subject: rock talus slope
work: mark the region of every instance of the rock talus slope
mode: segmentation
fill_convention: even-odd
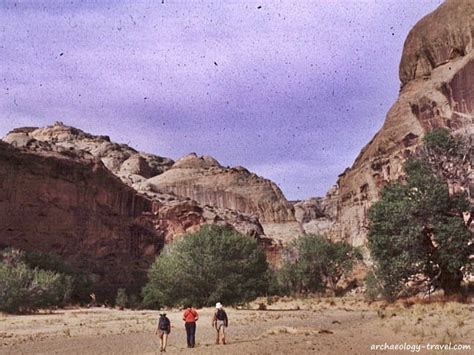
[[[337,199],[337,214],[335,227],[330,231],[333,238],[346,240],[355,245],[363,245],[366,241],[367,213],[369,206],[378,198],[382,187],[390,181],[397,179],[402,173],[402,163],[421,144],[423,135],[432,128],[445,127],[456,133],[469,136],[473,135],[474,99],[474,56],[473,45],[474,23],[474,2],[466,0],[448,0],[436,10],[419,21],[411,31],[406,40],[400,66],[400,78],[402,86],[398,99],[388,113],[384,125],[369,144],[363,149],[351,167],[341,174],[337,184],[337,190],[330,197]],[[474,187],[471,173],[470,183],[462,188],[472,195]]]

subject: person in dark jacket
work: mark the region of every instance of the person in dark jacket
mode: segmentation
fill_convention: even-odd
[[[160,316],[158,320],[157,328],[155,332],[155,335],[159,334],[160,340],[160,352],[166,352],[166,349],[168,337],[171,331],[171,323],[165,312],[160,312]]]
[[[212,325],[216,330],[217,334],[216,340],[216,344],[219,344],[221,339],[222,340],[222,344],[226,344],[225,334],[225,330],[228,326],[228,318],[226,313],[221,303],[219,301],[216,305],[216,310],[214,313]]]

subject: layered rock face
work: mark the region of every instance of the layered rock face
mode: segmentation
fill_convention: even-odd
[[[333,238],[346,240],[355,245],[362,245],[366,242],[367,212],[371,204],[378,199],[382,187],[390,181],[397,179],[403,174],[402,163],[421,145],[423,135],[434,128],[445,127],[458,134],[472,136],[474,132],[474,53],[473,49],[474,17],[474,2],[466,0],[448,0],[435,11],[424,18],[412,29],[405,43],[400,66],[400,77],[402,88],[398,99],[389,112],[383,126],[373,139],[361,152],[351,168],[341,174],[337,184],[337,189],[330,197],[337,200],[337,222],[331,232]],[[473,180],[472,175],[467,178],[468,183],[461,187],[473,196]]]
[[[304,233],[322,235],[329,234],[334,227],[337,214],[337,199],[333,198],[334,191],[332,190],[323,198],[312,198],[298,202],[294,204],[296,220],[299,222]]]
[[[222,167],[213,157],[199,157],[195,154],[191,154],[179,160],[167,171],[148,180],[149,184],[155,189],[190,198],[202,204],[233,210],[252,215],[256,215],[263,222],[281,222],[294,221],[294,214],[292,205],[288,202],[279,188],[272,182],[256,175],[241,167],[231,168]]]
[[[152,202],[125,185],[92,156],[81,151],[56,149],[45,143],[31,141],[27,147],[18,149],[0,141],[0,248],[11,246],[29,251],[54,252],[63,256],[80,269],[95,273],[105,284],[134,286],[143,281],[144,273],[150,263],[163,246],[164,238],[154,230],[149,220],[140,220],[142,216],[152,215],[153,207]]]
[[[230,210],[201,205],[195,201],[156,190],[147,182],[147,177],[162,173],[174,162],[168,159],[138,152],[125,145],[113,144],[107,137],[90,135],[71,127],[58,123],[50,127],[42,128],[20,128],[9,133],[0,144],[0,248],[11,246],[26,250],[57,253],[81,269],[99,275],[101,282],[109,283],[113,289],[123,286],[138,289],[143,284],[146,270],[165,244],[188,232],[196,231],[202,224],[216,224],[230,226],[245,234],[258,239],[266,248],[270,256],[275,252],[272,242],[262,237],[264,231],[257,218]]]
[[[43,128],[24,128],[10,132],[3,140],[15,146],[23,146],[31,140],[43,142],[67,149],[73,149],[85,151],[100,159],[108,169],[118,176],[127,184],[139,190],[152,190],[157,193],[172,194],[178,197],[189,198],[204,206],[211,206],[222,209],[228,209],[251,215],[255,215],[263,221],[282,222],[294,220],[293,207],[285,198],[280,189],[271,181],[261,178],[242,167],[230,168],[224,168],[213,157],[199,157],[195,154],[191,154],[182,158],[176,162],[170,159],[137,151],[127,145],[111,142],[109,136],[95,136],[58,122],[52,126]]]
[[[150,184],[147,180],[168,170],[175,163],[171,159],[137,151],[127,145],[111,142],[109,137],[92,135],[73,127],[66,126],[61,122],[57,122],[51,126],[42,128],[21,128],[13,130],[3,140],[15,147],[29,148],[36,145],[51,147],[62,152],[82,152],[81,154],[90,155],[103,163],[108,170],[121,179],[124,183],[154,202],[155,214],[159,214],[154,223],[157,230],[164,235],[166,241],[170,241],[183,234],[196,230],[203,223],[228,225],[245,234],[256,237],[263,235],[263,230],[257,218],[233,211],[210,206],[203,206],[190,199],[164,192]]]

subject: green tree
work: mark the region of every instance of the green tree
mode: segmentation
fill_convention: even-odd
[[[94,276],[92,274],[83,272],[72,266],[66,263],[62,257],[53,253],[27,252],[22,254],[22,260],[32,269],[36,268],[47,271],[51,271],[62,275],[64,287],[68,290],[67,291],[64,296],[64,302],[85,302],[89,301],[89,296],[92,291],[95,280]]]
[[[334,242],[324,237],[317,235],[305,235],[294,241],[288,248],[286,252],[286,260],[279,273],[279,277],[282,283],[284,289],[291,290],[301,293],[308,292],[320,292],[328,290],[336,292],[337,284],[341,278],[349,273],[353,268],[355,261],[362,259],[360,252],[355,248],[344,242]]]
[[[264,252],[258,245],[256,240],[240,234],[232,229],[215,226],[203,226],[198,232],[187,235],[167,247],[163,253],[159,256],[149,270],[149,283],[143,288],[144,306],[153,307],[180,305],[191,303],[198,306],[210,305],[218,301],[231,304],[252,300],[266,291],[268,286],[267,274],[268,266]]]
[[[23,312],[34,311],[40,308],[45,308],[62,304],[66,292],[68,292],[67,285],[64,281],[64,275],[55,272],[42,270],[37,268],[31,269],[23,260],[23,253],[17,250],[10,249],[2,252],[0,256],[0,311],[11,312]]]
[[[395,298],[408,282],[420,275],[424,276],[432,286],[441,288],[448,294],[458,291],[463,277],[472,268],[468,258],[471,252],[472,234],[464,221],[463,212],[470,210],[467,199],[461,194],[450,195],[447,184],[442,177],[436,174],[432,165],[422,160],[410,159],[404,165],[406,177],[404,182],[396,182],[384,188],[380,200],[369,209],[369,224],[368,243],[371,254],[376,264],[375,271],[382,284],[384,295],[388,298]]]

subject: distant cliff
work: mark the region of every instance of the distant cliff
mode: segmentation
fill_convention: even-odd
[[[279,188],[271,181],[258,176],[241,167],[233,168],[225,168],[211,157],[199,157],[195,154],[190,154],[177,161],[167,171],[148,180],[151,185],[157,189],[193,199],[204,205],[209,205],[233,210],[258,216],[259,220],[263,222],[285,222],[294,220],[293,206],[288,202]]]

